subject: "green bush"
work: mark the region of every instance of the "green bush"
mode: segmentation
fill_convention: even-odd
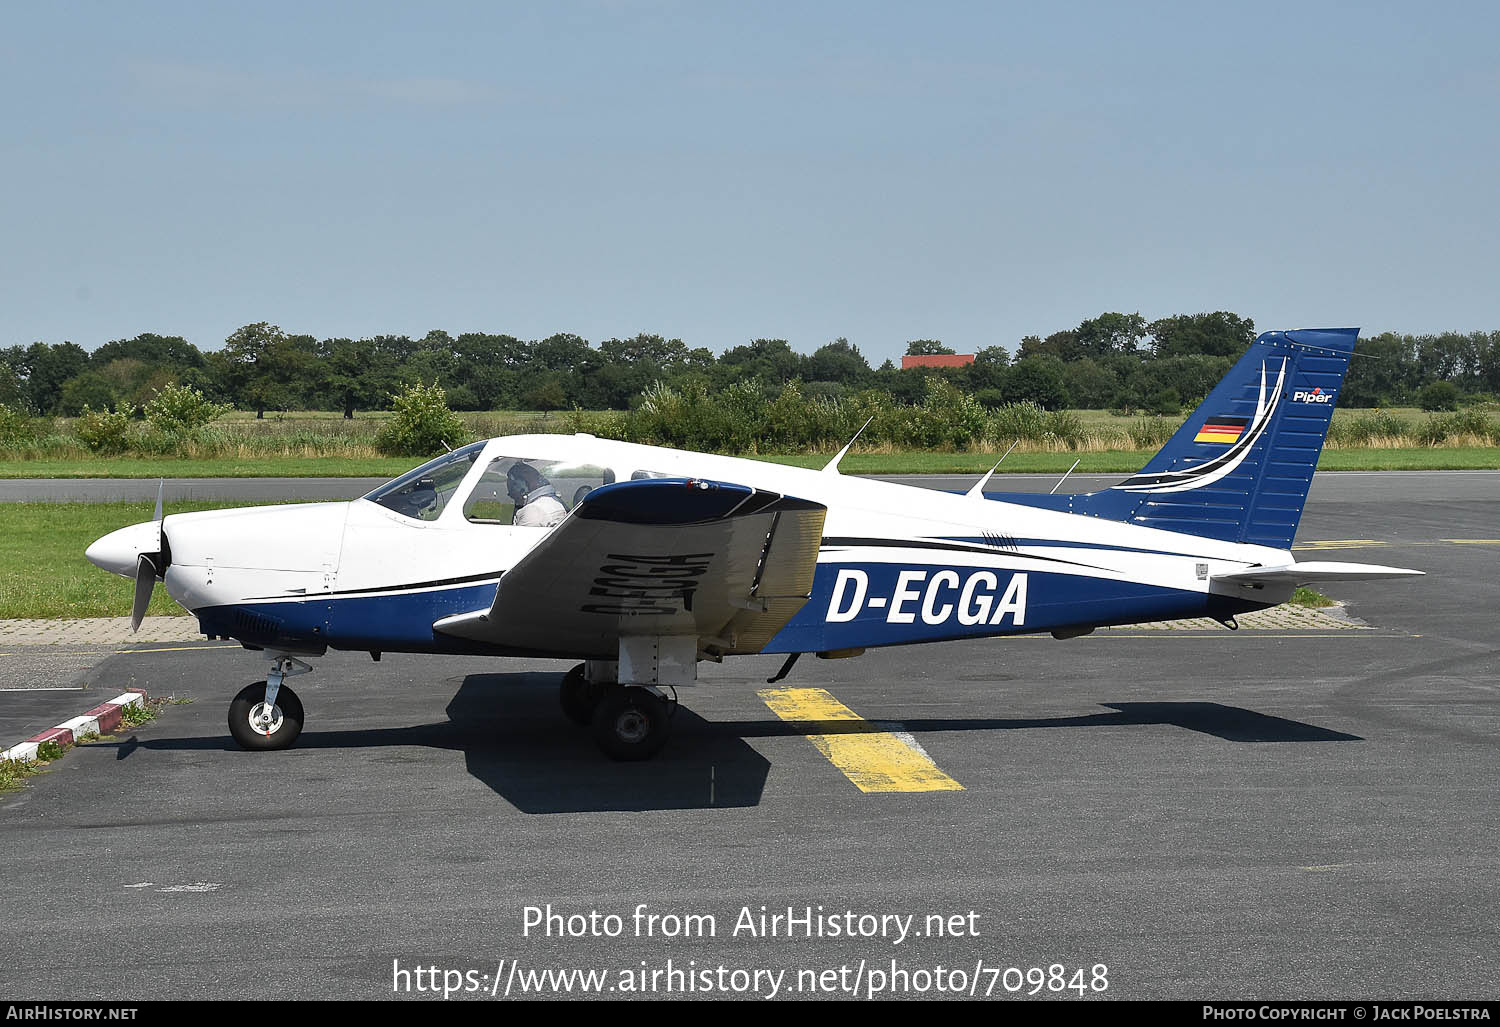
[[[1165,445],[1181,426],[1182,421],[1160,416],[1137,418],[1127,430],[1130,438],[1135,447],[1141,449],[1159,449]]]
[[[1052,441],[1062,442],[1071,450],[1075,450],[1087,440],[1088,434],[1078,413],[1071,410],[1050,411],[1046,416],[1045,427],[1045,437]]]
[[[1401,416],[1387,412],[1377,412],[1369,417],[1370,430],[1378,436],[1392,438],[1407,436],[1412,430],[1411,422]]]
[[[1399,416],[1385,411],[1376,411],[1354,418],[1335,418],[1329,432],[1329,441],[1338,445],[1369,445],[1379,439],[1391,439],[1405,437],[1413,433],[1413,424]]]
[[[618,411],[611,411],[586,419],[576,411],[565,419],[566,431],[570,434],[583,433],[592,434],[596,437],[624,441],[629,440],[629,414]]]
[[[21,448],[35,442],[39,434],[35,421],[22,412],[0,403],[0,449],[8,450]]]
[[[803,389],[804,393],[811,401],[842,401],[847,397],[849,390],[843,383],[826,381],[812,381],[805,383]]]
[[[1450,419],[1432,415],[1416,432],[1415,436],[1419,444],[1426,446],[1438,446],[1445,442],[1453,432]]]
[[[926,448],[951,447],[957,449],[966,449],[985,438],[989,419],[985,411],[972,396],[963,392],[947,381],[934,376],[928,379],[926,393],[919,415],[912,426],[914,437],[904,444],[914,444]]]
[[[431,456],[441,451],[444,446],[455,447],[471,440],[471,434],[462,419],[447,406],[444,390],[435,383],[430,387],[415,382],[392,396],[393,415],[381,428],[374,439],[377,449],[384,454],[395,456]]]
[[[1424,446],[1439,446],[1454,437],[1476,436],[1482,439],[1494,439],[1500,432],[1481,411],[1468,410],[1459,413],[1430,416],[1415,434],[1417,441]]]
[[[1450,415],[1447,419],[1453,434],[1458,435],[1470,435],[1482,438],[1491,436],[1494,432],[1496,426],[1492,424],[1482,411],[1471,408]]]
[[[892,442],[893,432],[898,430],[898,409],[890,394],[880,389],[868,389],[862,391],[841,407],[842,420],[838,423],[836,446],[841,449],[863,427],[859,442],[864,445],[875,445]]]
[[[1450,381],[1436,381],[1425,386],[1419,391],[1418,404],[1422,410],[1430,412],[1447,411],[1457,411],[1462,394],[1461,390]]]
[[[766,425],[761,439],[771,451],[790,451],[808,446],[810,440],[819,434],[817,427],[818,410],[804,398],[801,380],[793,379],[785,384],[776,399],[770,403],[766,411]]]
[[[168,440],[191,441],[198,437],[200,429],[221,417],[232,409],[231,405],[213,403],[195,388],[168,382],[145,407],[145,418],[149,431]]]
[[[660,445],[678,448],[699,448],[704,445],[712,446],[708,439],[723,437],[720,405],[716,398],[710,398],[702,384],[691,384],[680,391],[657,381],[643,393],[641,401],[630,417],[630,440],[649,445]]]
[[[80,442],[93,453],[110,454],[122,452],[128,447],[130,422],[129,416],[122,412],[111,412],[107,410],[93,411],[85,404],[81,414],[73,425],[73,432]]]
[[[786,452],[842,446],[869,417],[876,419],[861,439],[868,444],[894,433],[900,435],[910,429],[906,421],[894,429],[886,416],[891,400],[884,393],[862,394],[848,400],[823,396],[808,398],[799,380],[789,381],[773,399],[767,397],[759,378],[746,378],[734,382],[717,394],[710,394],[702,383],[689,383],[677,389],[659,382],[646,389],[639,404],[629,414],[605,419],[603,430],[637,443],[733,453]]]
[[[996,443],[1007,444],[1018,441],[1039,442],[1046,438],[1047,426],[1046,413],[1034,402],[1008,403],[994,411],[990,417],[987,432],[990,439]]]
[[[717,395],[714,411],[710,414],[706,408],[695,407],[698,421],[698,430],[723,440],[722,445],[727,452],[744,453],[756,451],[765,436],[768,417],[767,404],[760,380],[753,378],[736,381]]]

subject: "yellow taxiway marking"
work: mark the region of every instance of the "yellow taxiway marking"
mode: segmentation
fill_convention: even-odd
[[[1442,539],[1441,541],[1454,544],[1465,545],[1500,545],[1500,539]]]
[[[962,785],[939,769],[929,756],[909,736],[905,737],[864,720],[823,688],[782,688],[762,690],[758,693],[768,707],[782,719],[802,729],[814,746],[852,782],[866,793],[945,791],[964,790]],[[818,726],[831,722],[849,723],[849,730],[831,734],[814,733]]]
[[[1348,548],[1359,548],[1381,546],[1388,545],[1384,541],[1365,539],[1353,539],[1349,540],[1326,540],[1310,541],[1291,547],[1295,550],[1333,549]]]

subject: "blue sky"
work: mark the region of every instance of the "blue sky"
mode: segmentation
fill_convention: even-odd
[[[718,351],[757,337],[785,337],[803,352],[844,335],[878,363],[915,338],[938,338],[962,352],[1066,328],[1108,309],[1159,315],[1225,309],[1253,317],[1260,329],[1342,325],[1409,332],[1498,329],[1500,8],[1486,4],[699,3],[647,0],[530,3],[8,3],[0,14],[0,346],[70,340],[86,347],[152,330],[214,348],[237,326],[261,320],[317,336],[481,330],[533,338],[568,330],[593,340],[654,331]]]

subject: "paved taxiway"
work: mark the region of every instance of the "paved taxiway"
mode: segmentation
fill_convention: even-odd
[[[194,700],[130,735],[75,752],[0,804],[9,867],[0,884],[12,940],[0,990],[19,997],[382,997],[392,993],[392,960],[493,974],[502,958],[531,969],[702,967],[796,970],[879,967],[1109,967],[1110,995],[1125,997],[1494,997],[1500,984],[1500,645],[1495,636],[1499,475],[1320,475],[1298,541],[1360,543],[1329,557],[1427,569],[1423,580],[1331,586],[1371,631],[1147,635],[1126,629],[1063,642],[1044,637],[897,649],[834,664],[805,659],[782,686],[821,687],[868,721],[909,733],[962,791],[863,793],[803,735],[845,728],[785,723],[756,695],[780,661],[758,657],[711,668],[685,699],[670,746],[650,765],[611,765],[555,711],[556,663],[334,655],[294,682],[310,718],[299,748],[275,755],[233,751],[223,724],[228,697],[262,670],[254,657],[231,648],[113,656],[87,673],[96,689],[136,681]],[[977,913],[978,937],[887,939],[730,937],[741,907],[883,914]],[[561,913],[619,913],[622,938],[523,938],[523,908],[550,904]],[[717,938],[633,938],[631,914],[641,902],[656,914],[715,914]]]

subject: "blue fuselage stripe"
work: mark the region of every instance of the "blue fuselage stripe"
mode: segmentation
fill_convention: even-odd
[[[1187,590],[1028,565],[1021,569],[950,564],[945,562],[897,563],[849,561],[820,563],[808,602],[762,651],[772,653],[823,651],[1046,631],[1083,625],[1098,626],[1242,612],[1265,605]],[[523,650],[468,641],[433,631],[432,624],[443,618],[491,607],[498,587],[492,583],[406,592],[349,596],[330,595],[202,608],[195,612],[205,633],[238,639],[253,645],[403,652],[515,654],[547,652],[544,639]]]

